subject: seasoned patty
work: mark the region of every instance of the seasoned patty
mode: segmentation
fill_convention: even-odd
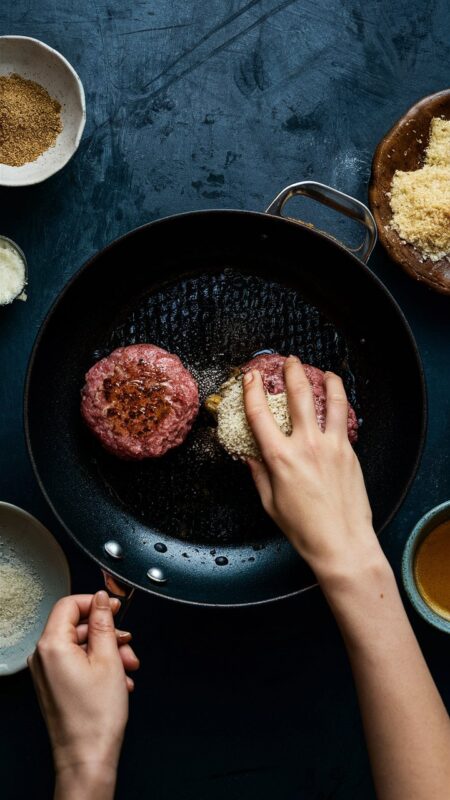
[[[218,393],[207,399],[206,407],[217,415],[217,431],[218,439],[229,454],[236,458],[244,459],[249,457],[260,458],[260,453],[248,424],[243,403],[242,374],[254,368],[260,372],[266,392],[269,406],[280,428],[285,435],[290,435],[292,428],[288,406],[284,380],[283,367],[286,358],[278,354],[264,354],[256,357],[240,367],[238,371],[218,389]],[[326,391],[324,381],[324,373],[319,369],[310,365],[303,365],[312,388],[317,419],[320,429],[324,432],[326,421]],[[353,444],[357,439],[358,424],[355,412],[349,403],[347,424],[349,441]]]
[[[85,375],[86,382],[81,393],[81,411],[84,421],[106,450],[120,458],[134,460],[158,457],[182,443],[186,437],[198,412],[199,403],[197,383],[177,356],[151,344],[138,344],[116,349],[111,354],[97,362]]]

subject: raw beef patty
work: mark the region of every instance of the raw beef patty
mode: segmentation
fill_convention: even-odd
[[[265,354],[256,357],[243,365],[219,388],[217,393],[207,398],[204,406],[217,417],[217,435],[220,442],[227,452],[235,458],[245,459],[250,457],[257,458],[261,457],[246,417],[243,400],[242,375],[252,369],[260,371],[268,398],[268,403],[278,425],[285,435],[290,435],[292,428],[285,387],[283,368],[286,358],[278,354]],[[303,365],[312,389],[317,420],[321,430],[325,431],[326,419],[326,390],[324,382],[324,373],[318,368],[308,365]],[[347,425],[349,441],[353,444],[357,439],[358,424],[355,412],[349,403]]]
[[[241,367],[242,373],[253,369],[258,370],[261,374],[266,392],[276,395],[285,392],[285,386],[283,368],[286,357],[276,354],[263,354],[252,359]],[[323,370],[310,365],[302,364],[313,392],[316,415],[320,429],[324,432],[326,421],[326,393]],[[348,417],[347,424],[349,441],[353,444],[358,440],[358,423],[354,409],[348,403]]]
[[[178,357],[152,344],[138,344],[116,349],[108,356],[97,362],[85,375],[86,382],[81,393],[81,411],[84,421],[106,450],[120,458],[135,460],[158,457],[182,443],[186,437],[198,412],[199,403],[197,383]]]

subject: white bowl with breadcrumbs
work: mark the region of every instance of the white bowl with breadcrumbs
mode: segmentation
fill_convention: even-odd
[[[61,109],[62,130],[58,135],[55,143],[33,161],[17,166],[0,163],[0,185],[14,187],[36,184],[43,181],[64,167],[77,150],[84,129],[86,116],[84,88],[76,72],[66,59],[60,53],[37,39],[21,36],[0,36],[0,76],[19,75],[24,79],[34,81],[45,89],[52,98],[59,102]]]
[[[41,635],[52,607],[58,599],[70,593],[70,574],[66,558],[61,548],[50,532],[35,518],[23,509],[5,502],[0,502],[0,676],[12,674],[26,667],[28,656],[32,654]]]

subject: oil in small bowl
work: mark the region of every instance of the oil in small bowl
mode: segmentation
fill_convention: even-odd
[[[414,608],[426,622],[443,632],[450,634],[450,500],[429,510],[416,524],[405,544],[402,561],[402,577],[405,590]]]
[[[414,576],[417,588],[425,603],[437,614],[450,622],[450,519],[438,525],[428,533],[420,543],[415,554],[414,565]]]

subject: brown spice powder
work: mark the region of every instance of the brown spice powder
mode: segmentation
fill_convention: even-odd
[[[54,144],[58,135],[62,131],[61,104],[51,97],[42,86],[17,74],[12,74],[7,76],[0,76],[0,162],[12,166],[19,166],[35,160]]]

